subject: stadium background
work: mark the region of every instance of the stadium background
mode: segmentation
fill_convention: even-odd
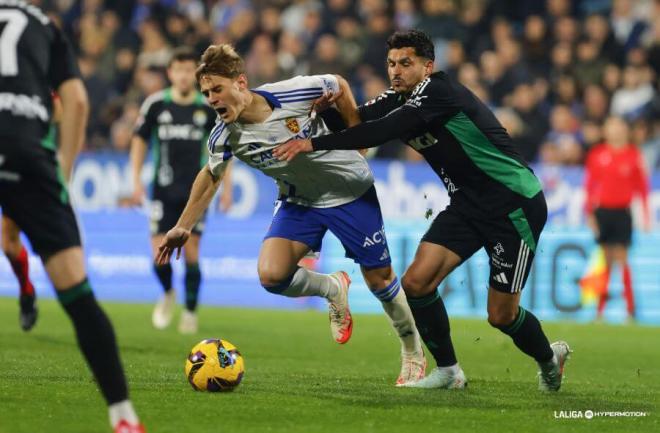
[[[591,320],[596,312],[584,300],[577,283],[584,272],[594,245],[583,216],[582,162],[589,147],[601,141],[601,123],[609,113],[623,116],[633,126],[631,140],[642,149],[651,179],[651,217],[654,228],[660,223],[660,139],[658,81],[660,66],[660,1],[596,0],[571,1],[401,0],[258,1],[144,0],[136,1],[60,0],[38,2],[59,22],[74,43],[92,107],[85,150],[75,168],[70,190],[83,227],[91,280],[100,298],[134,302],[151,302],[161,294],[151,269],[146,210],[123,207],[131,191],[127,152],[138,108],[145,96],[167,85],[163,71],[173,47],[186,44],[201,52],[209,43],[232,42],[245,57],[251,86],[300,74],[339,73],[348,79],[360,103],[385,90],[385,39],[395,29],[419,28],[428,32],[436,44],[436,67],[456,77],[491,106],[542,180],[551,213],[522,302],[545,319]],[[263,234],[269,224],[275,192],[274,184],[262,175],[238,164],[234,172],[234,206],[226,216],[212,207],[202,245],[202,303],[291,308],[317,308],[323,305],[271,296],[260,287],[256,274],[256,259]],[[402,144],[393,141],[371,155],[395,266],[402,273],[427,225],[427,209],[437,213],[447,202],[446,192],[430,169]],[[636,232],[631,257],[640,323],[660,324],[660,231]],[[442,288],[451,315],[484,316],[487,264],[483,251],[454,273]],[[319,265],[322,270],[346,269],[357,276],[360,272],[345,258],[337,241],[328,235]],[[380,307],[357,277],[351,299],[355,311],[378,312]],[[625,310],[620,299],[620,279],[616,271],[612,279],[613,300],[606,311],[607,320],[622,321]],[[3,258],[0,262],[0,295],[15,296],[17,292],[9,264]],[[41,297],[54,294],[36,257],[31,257],[31,272]],[[143,174],[146,183],[152,178],[149,165]],[[176,265],[176,277],[181,277],[181,265]]]

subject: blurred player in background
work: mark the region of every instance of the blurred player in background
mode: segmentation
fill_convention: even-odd
[[[20,239],[20,229],[16,223],[10,218],[2,214],[2,248],[10,264],[19,284],[19,323],[21,328],[25,331],[29,331],[35,325],[38,315],[38,310],[36,306],[36,294],[35,289],[29,277],[29,259],[27,251]]]
[[[609,295],[609,279],[612,266],[618,264],[621,268],[623,280],[623,295],[626,302],[628,320],[633,321],[635,317],[635,307],[631,271],[628,259],[628,250],[631,243],[633,226],[630,205],[635,194],[641,198],[643,213],[643,229],[650,231],[650,215],[648,203],[649,182],[645,172],[641,151],[630,141],[628,125],[621,117],[608,117],[603,126],[604,143],[593,147],[588,154],[585,168],[586,212],[588,223],[594,232],[598,244],[602,247],[606,263],[605,276],[598,291],[600,295],[597,307],[597,319],[601,320]]]
[[[3,100],[0,110],[0,203],[4,214],[11,218],[26,234],[35,252],[39,255],[56,290],[58,299],[73,323],[79,346],[109,407],[110,422],[115,432],[136,433],[144,431],[128,397],[128,390],[111,323],[96,301],[86,276],[85,263],[78,229],[66,186],[76,156],[82,146],[89,107],[87,95],[78,71],[74,54],[62,33],[39,8],[22,1],[10,2],[1,1],[0,18],[4,23],[0,72],[0,90]],[[60,124],[59,165],[57,159],[52,124],[52,108],[51,93],[55,89],[62,101],[62,118]]]
[[[203,96],[195,89],[195,72],[198,56],[188,48],[180,48],[174,51],[166,72],[172,86],[148,97],[143,104],[131,145],[130,160],[134,183],[133,204],[140,204],[144,201],[145,192],[141,177],[141,172],[149,144],[153,148],[154,162],[154,174],[151,201],[151,243],[155,259],[158,247],[168,229],[174,226],[185,205],[191,186],[200,168],[206,163],[208,152],[205,146],[209,131],[214,127],[216,115],[215,111],[205,103]],[[201,216],[192,229],[192,236],[184,249],[185,265],[185,309],[181,316],[179,327],[181,333],[197,333],[198,323],[196,312],[202,275],[199,266],[199,245],[204,226],[204,216]],[[164,329],[171,323],[176,303],[176,294],[172,282],[172,265],[168,263],[153,266],[165,294],[155,306],[152,317],[154,328]],[[228,205],[226,198],[231,194],[231,185],[225,184],[221,204]]]
[[[281,160],[292,161],[301,152],[335,149],[357,149],[377,146],[393,138],[400,138],[422,155],[444,183],[450,197],[450,205],[439,213],[422,239],[414,259],[403,278],[402,283],[421,335],[438,366],[425,379],[407,386],[426,388],[465,388],[467,380],[457,361],[451,339],[447,311],[437,289],[448,274],[480,249],[485,248],[490,260],[490,270],[487,309],[489,323],[512,338],[519,349],[536,360],[539,366],[539,389],[555,391],[560,388],[564,364],[570,350],[565,342],[549,343],[537,318],[519,305],[521,293],[529,273],[539,237],[547,218],[547,207],[540,183],[513,145],[507,133],[487,107],[470,91],[441,72],[433,73],[434,47],[428,36],[418,30],[394,33],[388,40],[387,62],[391,88],[356,111],[363,123],[339,133],[303,140],[293,140],[273,151]]]
[[[208,165],[199,172],[185,209],[175,227],[168,232],[160,247],[160,263],[167,263],[174,249],[178,252],[190,237],[192,229],[215,193],[233,156],[276,180],[280,195],[272,223],[263,242],[257,269],[261,283],[268,292],[289,297],[318,296],[328,299],[332,334],[336,342],[343,344],[351,337],[353,324],[348,303],[348,291],[350,280],[343,270],[326,276],[298,266],[298,262],[310,251],[320,251],[323,236],[329,229],[342,242],[347,256],[359,264],[368,287],[380,301],[402,343],[402,368],[396,383],[400,385],[423,377],[426,362],[411,312],[392,267],[380,207],[373,183],[373,176],[364,158],[356,151],[325,151],[306,156],[292,163],[282,162],[273,157],[272,150],[278,143],[294,137],[318,136],[330,132],[322,119],[309,116],[314,101],[325,92],[342,93],[337,105],[345,123],[349,125],[355,121],[354,101],[347,82],[333,75],[300,76],[289,80],[264,85],[254,90],[249,89],[243,60],[230,45],[214,45],[206,49],[197,72],[197,79],[203,94],[220,117],[208,140],[210,156]]]

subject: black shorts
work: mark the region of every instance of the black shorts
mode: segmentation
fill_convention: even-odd
[[[159,196],[155,196],[152,200],[150,206],[150,231],[152,235],[164,234],[175,226],[185,207],[187,199],[180,199],[174,200]],[[206,211],[199,221],[193,226],[192,233],[202,236],[201,235],[204,230]]]
[[[541,192],[532,198],[523,201],[521,207],[506,215],[490,218],[482,216],[470,215],[460,211],[451,205],[437,216],[421,241],[442,245],[458,255],[463,262],[484,246],[490,259],[490,268],[489,285],[495,290],[507,293],[517,293],[523,289],[533,261],[540,234],[547,220],[547,207],[543,193]]]
[[[632,216],[629,208],[618,209],[598,208],[594,210],[594,214],[598,227],[599,234],[597,240],[598,244],[613,245],[619,245],[630,246],[632,237]]]
[[[59,168],[54,152],[43,147],[38,143],[19,141],[9,138],[0,137],[0,205],[4,214],[14,220],[28,238],[34,251],[45,261],[54,254],[67,248],[81,245],[77,221],[70,203],[68,192]]]

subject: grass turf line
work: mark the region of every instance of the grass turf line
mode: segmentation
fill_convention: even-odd
[[[383,315],[356,315],[353,339],[343,347],[332,342],[326,316],[318,312],[295,312],[201,307],[199,334],[185,337],[176,333],[176,319],[168,331],[156,331],[150,326],[151,305],[103,303],[115,326],[135,406],[150,433],[235,431],[240,432],[334,433],[367,432],[464,432],[559,431],[582,432],[660,431],[658,407],[660,342],[659,328],[632,326],[583,325],[568,323],[543,323],[550,340],[566,339],[575,352],[567,367],[565,384],[557,395],[537,392],[536,364],[518,351],[509,338],[480,320],[452,319],[452,332],[458,357],[470,383],[466,391],[397,389],[393,385],[399,370],[399,344]],[[56,302],[39,300],[40,318],[32,332],[23,334],[18,325],[18,306],[15,299],[0,298],[0,433],[67,432],[83,433],[109,432],[106,408],[77,349],[70,323]],[[238,346],[246,361],[246,379],[235,392],[222,395],[194,392],[182,372],[186,355],[195,343],[209,337],[223,337]],[[601,411],[647,411],[647,417],[627,418],[555,419],[555,411],[586,410]]]

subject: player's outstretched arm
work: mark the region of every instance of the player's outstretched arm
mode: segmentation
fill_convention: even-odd
[[[377,146],[395,138],[403,138],[411,135],[415,130],[423,130],[425,123],[423,119],[411,110],[407,110],[404,106],[379,119],[366,122],[339,132],[310,139],[303,139],[291,140],[275,148],[273,152],[274,156],[281,160],[291,161],[299,153],[304,153],[319,150],[331,150],[336,149],[353,150],[364,149]]]
[[[361,122],[360,117],[355,99],[348,82],[342,77],[338,75],[335,75],[339,84],[339,91],[334,101],[341,116],[347,126],[350,127],[357,125]]]
[[[82,80],[78,78],[73,78],[65,81],[60,84],[57,90],[59,96],[62,104],[62,113],[59,127],[60,131],[59,159],[65,179],[69,180],[75,159],[83,146],[89,109],[89,105],[87,93]]]
[[[147,143],[138,135],[134,135],[131,140],[131,145],[129,158],[133,182],[133,193],[131,199],[131,203],[134,205],[139,205],[143,202],[145,195],[145,191],[141,179],[141,174],[148,147]]]
[[[223,175],[215,176],[210,172],[208,166],[204,166],[199,172],[193,184],[189,198],[185,207],[175,227],[169,230],[158,248],[158,254],[156,262],[161,265],[168,263],[175,249],[177,252],[176,258],[179,259],[181,253],[181,249],[188,239],[193,227],[201,217],[213,198],[220,185]]]

